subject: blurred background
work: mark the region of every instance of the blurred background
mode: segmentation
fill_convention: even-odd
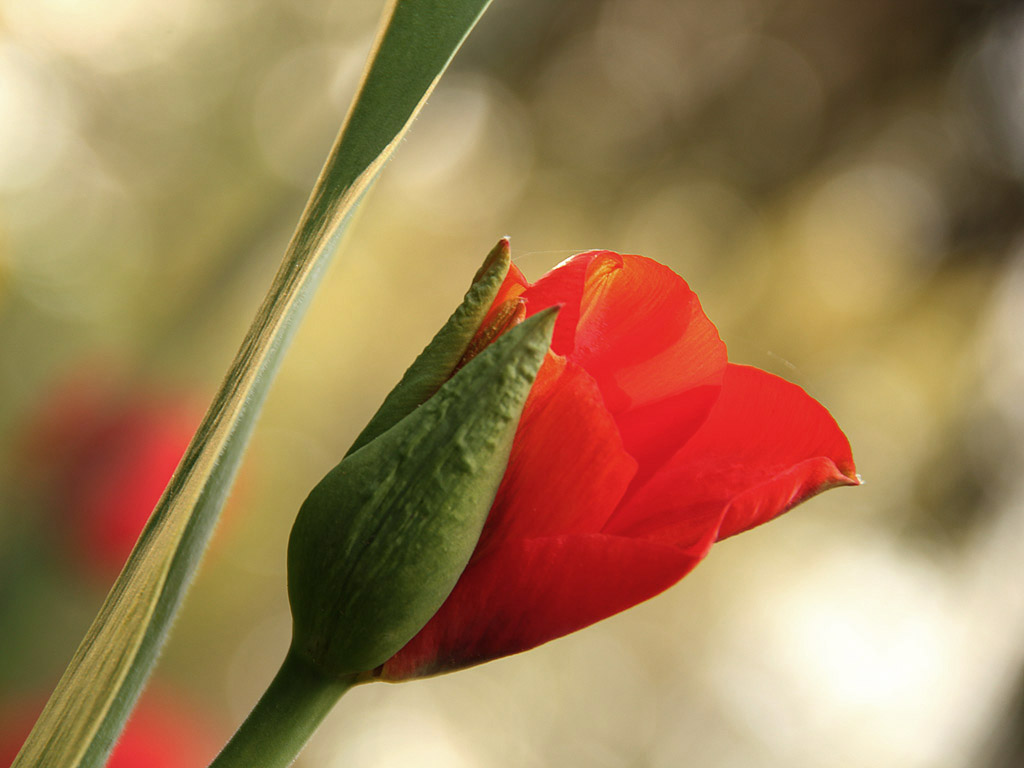
[[[507,232],[517,264],[532,280],[572,253],[596,247],[643,254],[672,265],[696,290],[736,361],[760,366],[800,384],[829,408],[848,433],[865,485],[823,495],[771,525],[724,543],[677,588],[624,614],[532,652],[431,681],[360,687],[343,699],[300,763],[328,768],[578,766],[1005,767],[1024,765],[1024,398],[1024,13],[1014,2],[898,0],[495,0],[366,203],[313,305],[272,391],[234,493],[132,729],[166,755],[212,755],[242,719],[276,670],[290,636],[284,577],[286,534],[303,496],[336,461],[414,356],[456,305],[485,252]],[[9,759],[65,666],[222,376],[269,282],[354,90],[382,8],[379,0],[0,0],[0,751]]]

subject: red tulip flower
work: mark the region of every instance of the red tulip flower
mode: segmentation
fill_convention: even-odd
[[[378,671],[383,679],[400,680],[450,671],[529,649],[598,621],[656,595],[681,579],[706,555],[714,542],[766,522],[829,487],[858,484],[848,441],[828,412],[800,388],[759,369],[728,363],[725,346],[688,285],[667,267],[640,256],[594,251],[571,257],[531,286],[513,266],[471,350],[478,350],[516,321],[556,304],[562,304],[550,350],[521,417],[507,470],[472,559],[448,599],[425,627]]]
[[[55,513],[55,528],[80,557],[105,578],[121,569],[191,439],[200,414],[192,403],[148,391],[112,386],[99,377],[84,373],[73,378],[47,398],[31,427],[28,449],[29,469],[46,485],[46,496]]]
[[[208,721],[197,717],[194,711],[176,700],[148,692],[130,718],[107,763],[105,768],[193,768],[206,765],[216,756],[220,740]],[[0,765],[10,765],[30,732],[41,706],[13,709],[9,703],[0,714]]]

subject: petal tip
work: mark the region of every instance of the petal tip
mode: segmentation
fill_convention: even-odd
[[[854,487],[863,485],[863,480],[850,459],[844,460],[829,459],[834,471],[819,486],[809,494],[807,498],[832,488],[849,486]]]
[[[848,440],[846,440],[845,451],[845,455],[831,459],[838,475],[836,479],[837,485],[859,486],[864,484],[863,479],[857,470],[850,451]],[[834,427],[839,430],[838,423]],[[845,441],[845,435],[843,437]]]

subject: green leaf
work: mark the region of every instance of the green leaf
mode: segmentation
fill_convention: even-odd
[[[384,433],[344,459],[310,492],[299,513],[288,544],[288,587],[294,626],[293,648],[322,672],[334,678],[370,671],[399,651],[424,625],[447,598],[472,555],[503,476],[522,409],[548,349],[557,311],[554,307],[529,318],[497,340],[465,366],[430,399]]]
[[[357,438],[346,455],[351,454],[394,425],[435,394],[452,375],[486,316],[511,265],[508,237],[501,239],[489,253],[460,305],[410,367]]]
[[[465,37],[488,6],[491,0],[393,0],[389,5],[359,92],[318,180],[273,283],[199,429],[122,571],[15,761],[16,768],[84,768],[102,765],[145,683],[218,516],[271,381],[282,356],[353,211],[405,133]]]

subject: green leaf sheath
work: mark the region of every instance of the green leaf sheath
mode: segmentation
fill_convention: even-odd
[[[260,407],[290,339],[354,209],[381,170],[464,39],[491,0],[397,0],[389,5],[356,100],[314,189],[274,281],[200,427],[123,570],[14,763],[15,768],[92,768],[103,764],[152,667],[229,490]]]
[[[553,308],[537,314],[505,334],[464,367],[429,400],[383,434],[347,457],[314,488],[300,510],[289,543],[289,596],[293,615],[293,649],[329,676],[339,678],[372,670],[402,648],[425,624],[446,599],[470,559],[505,470],[521,412],[548,348],[557,311]]]
[[[349,450],[351,454],[391,427],[435,394],[450,377],[484,319],[510,267],[509,240],[503,237],[489,254],[460,305],[406,372],[400,382],[390,393]]]
[[[300,510],[289,541],[289,594],[293,615],[293,639],[284,663],[266,692],[210,768],[280,768],[291,764],[332,706],[353,684],[396,653],[430,619],[450,593],[472,555],[504,471],[522,410],[549,346],[557,310],[552,307],[506,333],[449,380],[427,402],[359,450],[349,455],[314,488]]]

